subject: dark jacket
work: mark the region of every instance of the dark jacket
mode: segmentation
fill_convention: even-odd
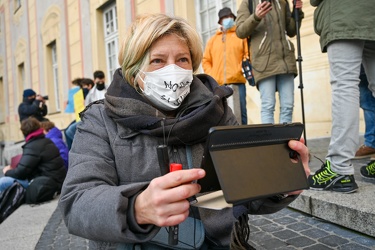
[[[29,140],[22,146],[23,150],[22,156],[16,168],[10,170],[5,173],[5,176],[9,176],[14,178],[23,180],[27,179],[30,181],[38,176],[45,176],[53,178],[61,187],[66,175],[66,171],[63,160],[61,157],[58,149],[53,142],[49,139],[45,138],[44,134],[41,134],[34,137]]]
[[[322,52],[327,52],[327,46],[331,41],[346,39],[355,39],[375,41],[375,22],[374,1],[368,0],[353,1],[351,0],[310,0],[311,6],[317,6],[314,12],[314,27],[315,31],[320,37],[320,43]]]
[[[126,244],[150,242],[161,229],[154,225],[141,226],[136,223],[134,208],[136,198],[148,185],[152,179],[161,176],[156,149],[163,141],[163,130],[168,131],[168,148],[170,161],[182,163],[183,168],[200,167],[206,137],[210,126],[223,124],[232,125],[238,124],[235,117],[227,105],[226,98],[233,92],[228,86],[220,86],[210,77],[206,75],[195,76],[191,85],[191,92],[185,99],[178,110],[178,119],[168,118],[151,106],[124,80],[119,69],[115,74],[104,101],[92,103],[83,114],[81,123],[77,128],[75,140],[69,156],[69,171],[61,193],[59,205],[69,232],[91,240],[90,245],[95,249],[114,249],[118,243]],[[206,236],[218,245],[228,246],[234,221],[233,210],[229,208],[220,210],[199,209],[194,215],[203,221]],[[249,203],[248,213],[269,213],[277,211],[289,204],[295,198],[291,197],[278,204],[269,199],[262,199]],[[194,238],[193,232],[179,232]],[[159,127],[160,121],[164,121],[165,126]]]
[[[48,112],[47,105],[43,104],[41,101],[34,99],[36,100],[30,100],[26,97],[23,97],[23,102],[19,105],[18,109],[19,119],[20,117],[20,122],[25,119],[29,117],[33,117],[39,120],[40,121],[46,120],[47,119],[43,117],[46,116]],[[42,105],[41,107],[39,106]]]
[[[69,150],[67,146],[63,140],[62,134],[60,130],[56,127],[50,129],[48,133],[44,136],[47,138],[51,140],[57,147],[59,149],[60,155],[64,161],[64,165],[67,170],[68,168],[68,158]]]
[[[288,38],[296,35],[296,26],[294,17],[291,12],[287,0],[272,0],[272,9],[260,22],[254,13],[250,13],[248,0],[243,0],[238,10],[236,22],[237,27],[236,31],[237,37],[244,38],[251,37],[251,45],[250,50],[254,76],[256,83],[265,78],[281,74],[293,74],[297,77],[297,71],[294,44]],[[261,0],[253,0],[253,11]],[[303,13],[299,10],[299,17],[303,19]]]

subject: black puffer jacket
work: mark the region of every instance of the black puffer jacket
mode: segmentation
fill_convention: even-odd
[[[5,173],[5,176],[9,176],[18,179],[26,179],[31,180],[38,176],[45,176],[53,178],[61,187],[66,175],[66,172],[63,160],[60,155],[59,150],[51,140],[45,137],[43,133],[34,137],[29,140],[22,146],[23,150],[22,158],[16,168],[10,170]]]

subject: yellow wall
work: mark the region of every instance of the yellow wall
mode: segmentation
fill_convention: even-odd
[[[52,76],[48,65],[47,46],[52,41],[56,41],[59,70],[59,87],[61,112],[54,112],[47,116],[60,128],[65,128],[73,119],[73,115],[64,113],[64,104],[67,98],[67,87],[70,83],[64,82],[63,79],[71,80],[77,77],[82,77],[84,73],[85,60],[90,57],[92,70],[101,69],[106,69],[103,20],[102,13],[103,8],[112,1],[98,0],[91,0],[89,10],[81,10],[81,0],[63,0],[57,5],[52,5],[45,1],[47,11],[43,12],[37,10],[37,0],[21,1],[28,6],[23,6],[14,14],[12,10],[13,1],[0,1],[0,14],[4,18],[3,28],[0,33],[0,40],[6,43],[5,53],[0,55],[0,77],[3,77],[3,84],[4,94],[8,97],[5,108],[0,109],[0,113],[6,110],[5,123],[0,123],[0,129],[6,141],[16,141],[24,139],[19,131],[18,106],[22,99],[23,86],[17,86],[17,63],[24,63],[26,83],[37,92],[41,89],[41,78],[50,81]],[[306,0],[304,6],[305,18],[302,22],[301,33],[304,105],[307,130],[307,136],[324,136],[330,134],[331,111],[331,91],[329,81],[329,69],[326,55],[320,52],[319,37],[313,32],[313,9]],[[130,20],[138,14],[149,12],[159,12],[163,10],[170,4],[169,0],[131,0],[124,1],[117,0],[117,8],[119,48]],[[250,123],[260,123],[260,99],[258,90],[253,87],[247,86],[248,117]],[[195,0],[173,0],[174,14],[185,18],[194,26],[196,25]],[[299,78],[296,77],[294,121],[302,121],[301,100],[299,85]],[[82,23],[82,15],[83,11],[89,16],[90,26],[90,37],[83,36]],[[91,50],[91,55],[83,55],[83,42],[90,38]],[[22,25],[26,26],[28,36],[20,37],[14,34]],[[47,103],[53,112],[57,108],[51,103]],[[53,86],[48,86],[48,92],[54,91]],[[0,97],[0,103],[4,103],[4,97]],[[237,0],[237,7],[239,6],[242,0]],[[21,22],[27,16],[27,22]],[[68,54],[61,57],[63,51]],[[276,117],[277,122],[279,113],[277,110]],[[66,35],[63,41],[62,34]],[[45,62],[41,65],[40,60]],[[363,132],[363,124],[361,128]]]

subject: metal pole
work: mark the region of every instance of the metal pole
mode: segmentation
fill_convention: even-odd
[[[302,61],[303,61],[301,53],[300,34],[299,14],[298,9],[296,9],[296,0],[293,0],[293,7],[294,15],[296,26],[296,30],[297,50],[297,54],[298,56],[296,60],[298,63],[299,86],[297,87],[300,89],[301,99],[302,118],[302,122],[304,126],[304,130],[303,132],[305,141],[305,145],[307,146],[306,129],[305,121],[304,102],[303,91],[304,85],[303,87],[302,67]]]

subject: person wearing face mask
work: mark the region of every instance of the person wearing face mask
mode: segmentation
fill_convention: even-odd
[[[19,117],[20,121],[21,122],[29,117],[33,117],[40,121],[48,121],[48,119],[44,117],[47,115],[48,111],[47,104],[46,106],[46,101],[41,95],[37,95],[35,91],[31,89],[25,89],[23,92],[23,102],[19,105],[18,110]]]
[[[79,82],[80,88],[80,90],[73,95],[74,108],[74,112],[76,117],[68,126],[65,130],[64,132],[67,145],[69,151],[72,145],[76,130],[77,125],[80,123],[80,118],[79,113],[84,110],[85,106],[85,101],[87,98],[90,90],[94,88],[94,81],[88,78],[82,78],[80,79],[76,79],[75,81]]]
[[[227,86],[219,86],[213,78],[205,74],[194,74],[199,68],[202,57],[202,45],[199,35],[185,19],[155,13],[142,15],[136,18],[127,32],[118,57],[121,68],[116,70],[104,100],[91,103],[81,114],[81,122],[77,128],[74,142],[69,155],[69,170],[63,186],[59,202],[59,208],[70,233],[88,239],[90,249],[227,249],[242,245],[249,250],[246,240],[239,242],[238,239],[245,239],[249,235],[239,229],[247,225],[247,213],[270,213],[280,210],[296,198],[300,191],[292,193],[286,198],[277,200],[270,197],[247,203],[240,210],[229,208],[218,210],[191,207],[187,198],[196,195],[200,192],[200,185],[194,181],[205,177],[205,171],[200,168],[205,142],[210,127],[221,125],[238,125],[236,119],[228,105],[226,98],[232,94],[233,90]],[[161,144],[168,153],[170,162],[182,163],[183,169],[163,175],[159,164],[157,150]],[[292,149],[298,151],[308,172],[308,150],[302,142],[292,141],[289,145]],[[177,245],[168,244],[167,228],[179,224],[179,241]]]
[[[276,100],[275,95],[278,91],[280,104],[279,123],[288,123],[292,122],[293,111],[294,107],[294,79],[297,75],[297,69],[294,45],[288,38],[295,36],[297,31],[294,11],[298,11],[301,20],[304,16],[302,9],[302,0],[295,0],[296,4],[292,13],[288,1],[289,0],[269,0],[265,1],[261,0],[243,0],[237,12],[238,16],[236,23],[237,27],[236,32],[239,38],[251,37],[251,60],[253,68],[253,72],[257,87],[260,92],[261,102],[261,119],[262,123],[275,123],[274,115]]]
[[[230,8],[226,7],[221,9],[218,14],[219,18],[218,22],[220,26],[215,35],[212,36],[207,42],[202,61],[202,66],[205,73],[211,76],[221,85],[227,85],[233,88],[234,92],[233,96],[228,99],[229,104],[236,116],[239,123],[243,124],[247,124],[246,91],[246,80],[243,75],[241,66],[243,58],[248,55],[246,39],[239,39],[236,35],[235,31],[236,31],[235,21],[236,17],[232,12]]]
[[[98,70],[93,73],[93,74],[95,86],[91,89],[90,90],[86,98],[85,99],[85,104],[86,106],[92,102],[95,101],[102,99],[104,99],[107,89],[105,83],[105,75],[103,71]]]

